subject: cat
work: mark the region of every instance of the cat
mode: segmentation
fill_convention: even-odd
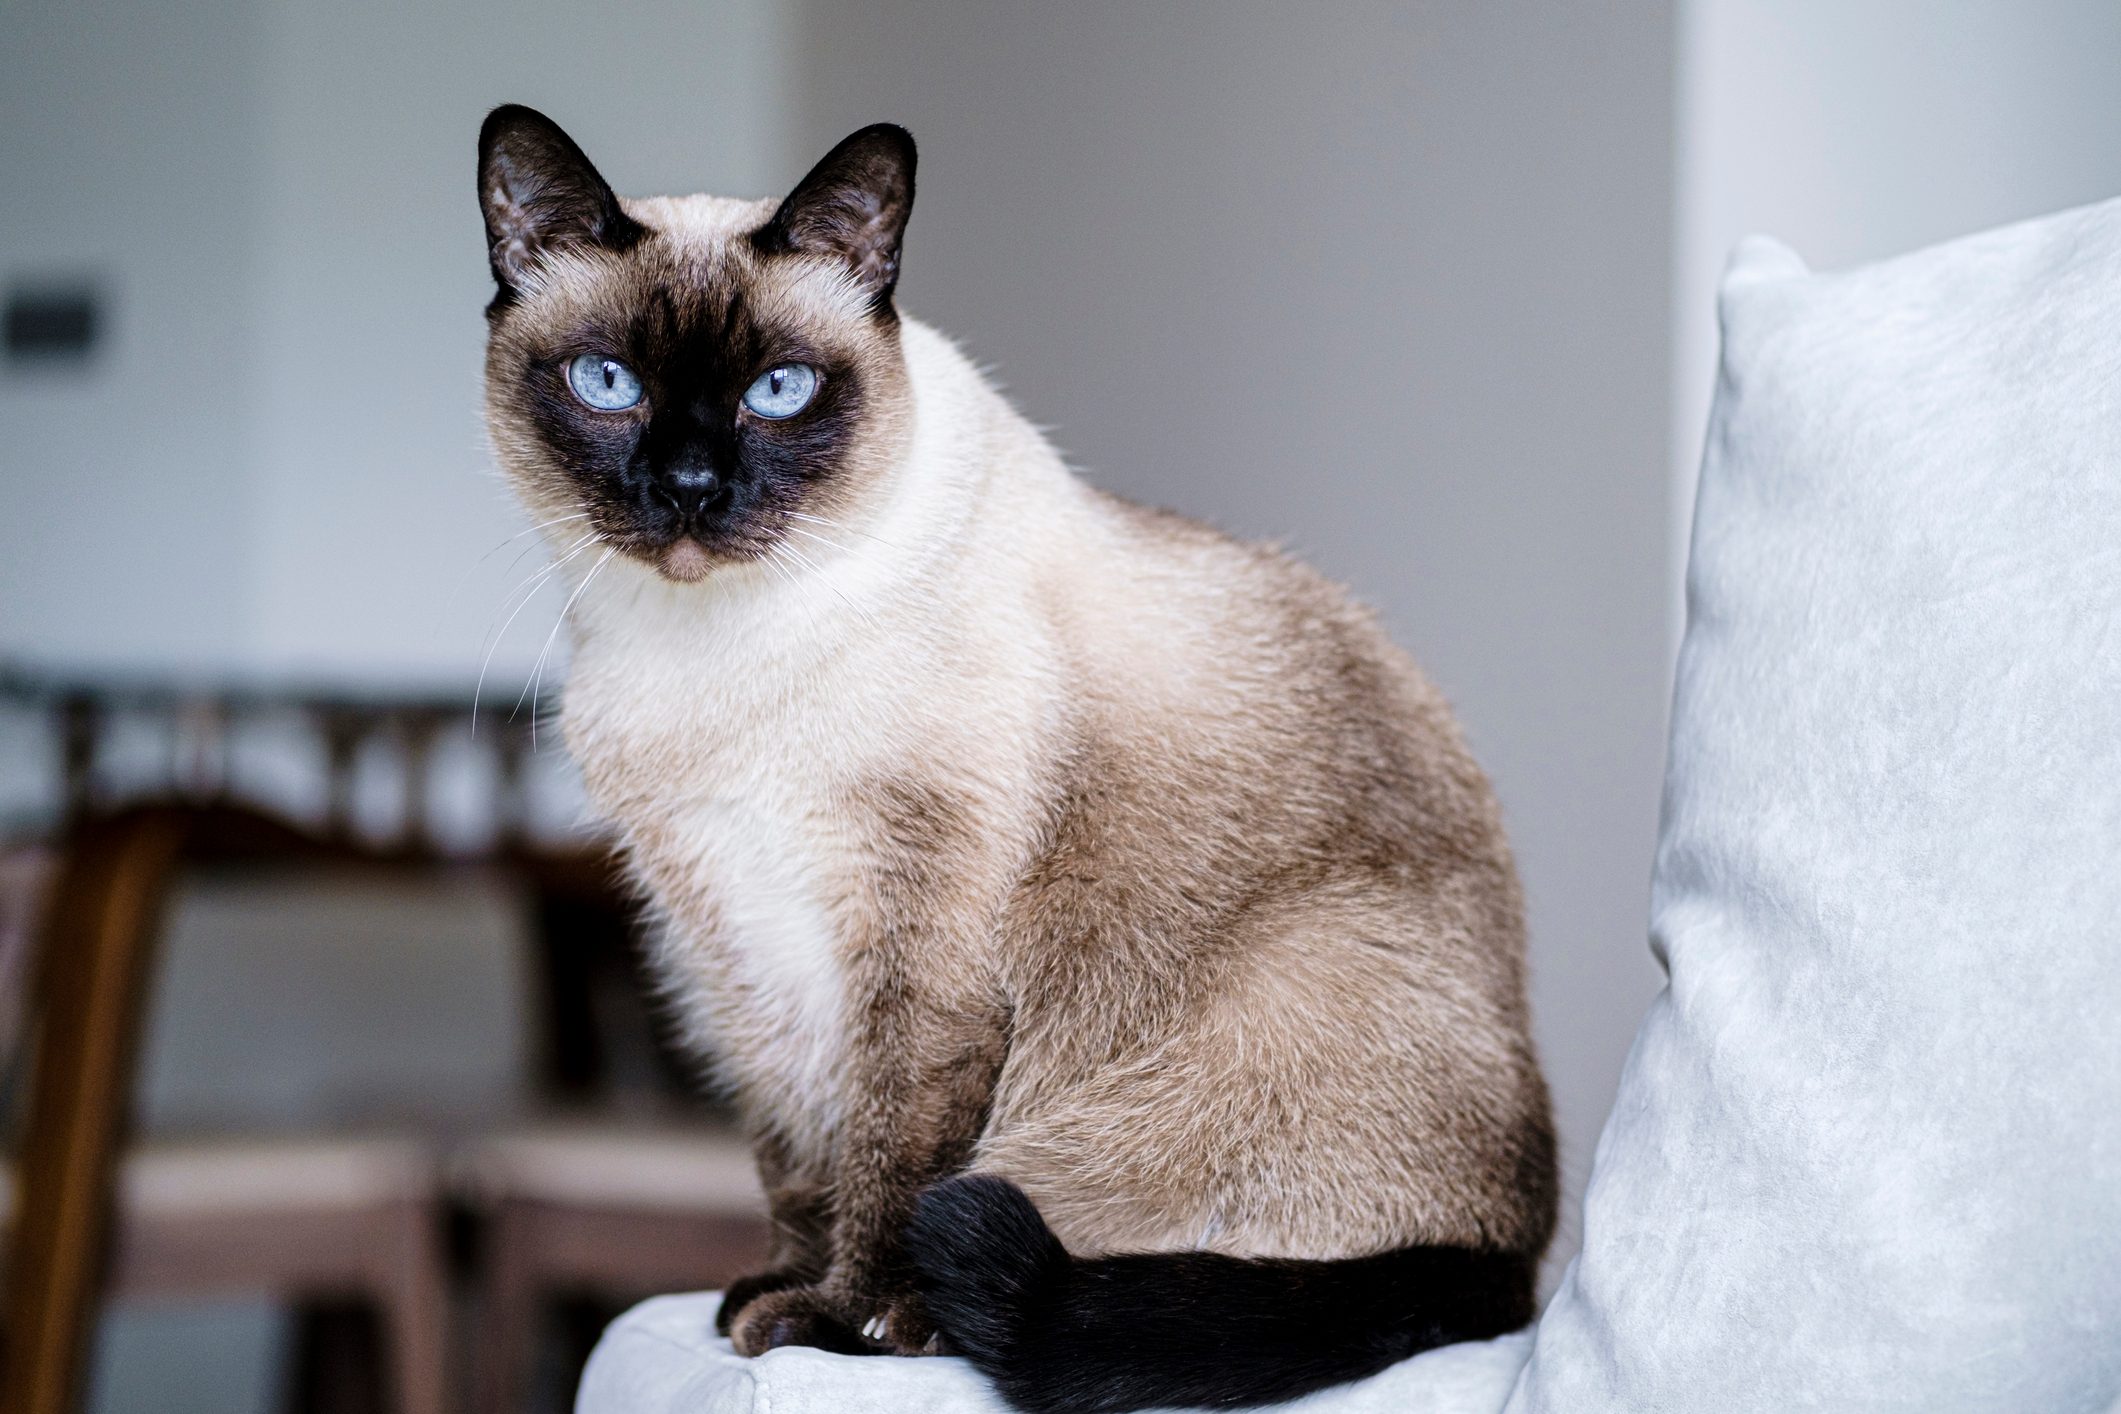
[[[951,342],[898,310],[895,294],[916,166],[910,135],[882,124],[847,137],[779,203],[701,197],[622,199],[550,119],[517,105],[494,110],[479,136],[479,187],[493,278],[485,404],[495,455],[537,522],[555,522],[576,645],[561,716],[568,745],[660,923],[654,966],[674,1010],[736,1100],[753,1137],[775,1229],[769,1269],[730,1286],[717,1320],[745,1355],[795,1343],[846,1353],[960,1353],[1027,1412],[1271,1401],[1363,1375],[1423,1348],[1524,1325],[1557,1200],[1550,1106],[1527,1031],[1521,894],[1492,794],[1438,694],[1345,591],[1288,557],[1088,487]]]

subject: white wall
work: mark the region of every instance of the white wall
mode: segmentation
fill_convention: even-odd
[[[1747,233],[1772,233],[1820,269],[1868,261],[2001,223],[2121,194],[2121,5],[2095,0],[1683,0],[1681,12],[1674,316],[1674,535],[1682,552],[1717,354],[1713,292],[1727,253]]]
[[[923,159],[905,258],[907,307],[964,340],[1096,482],[1295,547],[1373,601],[1454,700],[1501,793],[1530,894],[1536,1021],[1561,1120],[1571,1192],[1582,1175],[1639,1014],[1656,986],[1644,925],[1666,697],[1671,6],[1663,0],[1514,4],[1028,3],[805,0],[798,110],[814,155],[858,124],[892,118],[913,128]]]
[[[182,7],[123,0],[56,6],[6,0],[0,49],[0,278],[92,277],[110,296],[102,350],[88,368],[0,368],[0,655],[26,650],[77,661],[179,665],[240,638],[245,630],[253,428],[244,410],[255,396],[256,353],[250,339],[263,191],[259,160],[262,96],[254,79],[265,54],[249,0],[202,0]]]

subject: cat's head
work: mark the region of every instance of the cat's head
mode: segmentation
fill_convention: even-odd
[[[780,204],[701,197],[620,199],[566,133],[535,110],[507,105],[488,116],[479,140],[479,190],[496,293],[488,312],[487,418],[498,456],[527,505],[542,520],[587,513],[564,527],[597,539],[677,580],[699,580],[720,565],[762,558],[810,517],[837,525],[877,491],[908,435],[906,372],[894,302],[902,235],[914,193],[915,147],[903,128],[876,124],[841,141]]]

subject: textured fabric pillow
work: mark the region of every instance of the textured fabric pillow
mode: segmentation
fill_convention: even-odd
[[[1698,502],[1653,902],[1652,941],[1671,973],[1635,1044],[1586,1196],[1585,1246],[1542,1322],[1512,1411],[2105,1411],[2121,1400],[2121,204],[2111,203],[1986,234],[1846,274],[1815,275],[1770,241],[1741,247],[1723,289],[1724,363]]]
[[[1581,1253],[1535,1332],[1430,1353],[1301,1408],[1403,1414],[1695,1414],[1801,1410],[2013,1414],[2121,1409],[2121,203],[1995,232],[1842,275],[1815,275],[1767,241],[1742,247],[1724,286],[1725,364],[1701,483],[1654,897],[1653,941],[1671,977],[1640,1033],[1593,1168]],[[991,1398],[959,1361],[866,1361],[786,1350],[747,1365],[711,1337],[712,1298],[676,1298],[643,1306],[612,1329],[585,1381],[580,1414],[994,1410]]]

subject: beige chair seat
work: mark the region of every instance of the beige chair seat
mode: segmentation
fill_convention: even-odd
[[[442,1184],[433,1148],[416,1140],[391,1137],[291,1137],[167,1141],[142,1144],[122,1157],[111,1288],[123,1298],[243,1292],[289,1301],[353,1296],[373,1303],[384,1319],[397,1407],[409,1414],[441,1414],[447,1403],[444,1357],[448,1301],[441,1240]],[[0,1229],[13,1227],[17,1182],[12,1170],[0,1170]]]
[[[614,1120],[546,1123],[493,1134],[462,1149],[452,1161],[459,1192],[487,1217],[479,1408],[497,1414],[514,1414],[527,1378],[542,1304],[559,1293],[592,1294],[622,1302],[665,1290],[721,1286],[763,1264],[769,1231],[765,1203],[747,1142],[730,1129],[709,1125]]]
[[[765,1206],[749,1144],[733,1130],[696,1124],[562,1121],[499,1132],[463,1148],[452,1162],[459,1190],[476,1202],[520,1201],[624,1208],[645,1211],[764,1215]]]

